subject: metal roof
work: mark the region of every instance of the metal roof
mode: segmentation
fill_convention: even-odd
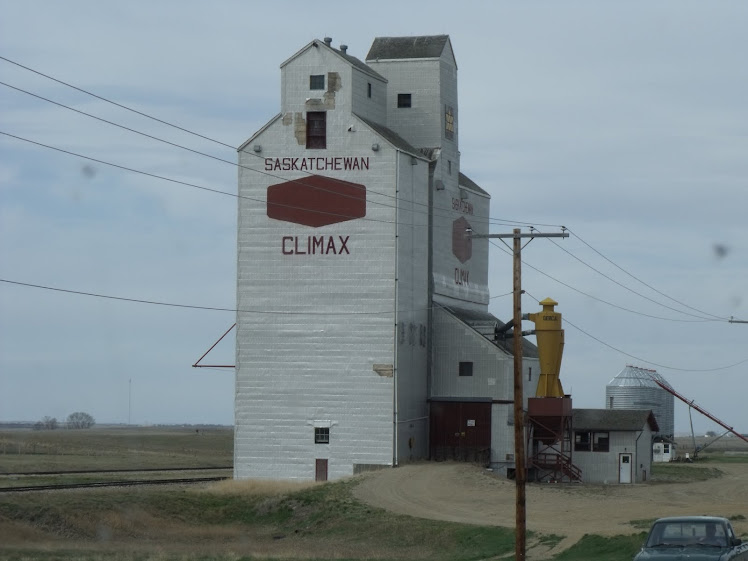
[[[657,432],[659,428],[656,420],[651,410],[627,410],[605,409],[573,409],[572,427],[576,430],[603,430],[626,431],[639,431],[648,423],[653,432]]]
[[[315,39],[300,49],[286,60],[281,63],[280,67],[282,68],[301,54],[311,48],[324,48],[328,49],[361,71],[385,82],[387,82],[386,78],[374,70],[369,66],[359,59],[340,49],[335,48],[323,41]]]
[[[365,118],[355,113],[353,114],[362,121],[385,140],[391,144],[396,148],[402,151],[417,157],[427,159],[423,152],[413,146],[398,134],[385,126]]]
[[[493,343],[494,330],[495,326],[503,327],[505,323],[501,321],[492,314],[488,312],[484,312],[460,308],[452,305],[434,304],[444,309],[461,321],[469,326],[488,339]],[[527,339],[522,337],[522,353],[524,357],[535,358],[539,357],[537,347]],[[501,339],[495,344],[511,356],[514,352],[514,344],[512,339]]]
[[[655,381],[656,380],[671,388],[669,383],[655,370],[638,367],[631,365],[627,365],[620,373],[609,382],[608,386],[614,386],[618,387],[622,386],[635,387],[651,387],[661,389]]]
[[[386,59],[440,58],[445,47],[449,41],[449,35],[437,35],[431,36],[389,37],[376,37],[366,57],[366,60]]]
[[[483,189],[476,183],[460,171],[459,176],[459,185],[475,191],[479,193],[484,194],[490,197],[489,193]]]
[[[329,47],[334,51],[340,56],[346,60],[354,66],[365,73],[369,74],[387,83],[387,79],[367,65],[366,63],[342,50]]]

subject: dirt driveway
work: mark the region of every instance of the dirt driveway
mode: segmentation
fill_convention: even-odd
[[[630,521],[666,516],[706,514],[725,516],[740,515],[748,517],[748,464],[715,464],[708,465],[724,472],[725,476],[703,482],[624,485],[530,484],[526,490],[526,518],[528,531],[566,536],[564,540],[551,551],[535,546],[528,541],[527,559],[544,560],[571,546],[585,534],[612,535],[637,533]],[[418,517],[474,524],[513,527],[515,522],[515,483],[474,465],[453,463],[420,463],[372,473],[365,476],[355,492],[359,499],[369,504],[394,512]],[[738,520],[734,524],[737,534],[748,534],[748,520]]]

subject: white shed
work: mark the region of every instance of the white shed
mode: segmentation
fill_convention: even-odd
[[[651,410],[573,409],[572,428],[574,434],[573,453],[574,464],[582,470],[582,481],[586,483],[621,484],[639,483],[645,481],[651,472],[653,434],[658,431],[658,425]]]

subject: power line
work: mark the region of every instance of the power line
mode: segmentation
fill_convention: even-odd
[[[739,361],[733,364],[729,365],[705,369],[692,369],[682,368],[661,364],[633,355],[613,346],[598,338],[569,321],[568,321],[564,315],[564,321],[585,335],[605,346],[621,354],[639,361],[662,368],[676,371],[689,372],[708,372],[726,370],[748,362],[748,358]]]
[[[351,219],[349,215],[327,211],[309,209],[283,203],[277,203],[206,187],[183,181],[174,179],[99,159],[18,136],[0,130],[0,134],[38,146],[112,167],[158,179],[214,193],[277,207],[303,210],[321,215],[339,217]],[[398,224],[409,226],[428,227],[428,223],[418,224],[407,222],[398,222],[394,220],[385,220],[366,217],[357,217],[355,219],[379,223]],[[396,207],[380,203],[374,203],[386,208],[396,209]],[[322,191],[330,191],[316,186],[307,185],[311,188]],[[426,213],[421,213],[414,211],[409,211],[415,215],[426,216]],[[297,184],[306,185],[303,180],[294,180]],[[448,225],[443,225],[442,229],[452,228]],[[278,176],[272,176],[281,179],[284,179]]]
[[[0,279],[0,282],[15,285],[57,292],[98,298],[121,301],[162,306],[203,310],[231,312],[237,312],[236,308],[210,307],[206,306],[190,305],[140,299],[107,295],[82,291],[66,289],[17,281],[6,279]]]
[[[510,292],[499,295],[490,297],[491,300],[498,298],[501,298],[512,295],[513,293],[514,292]]]
[[[153,135],[142,132],[69,106],[0,81],[0,85],[4,86],[79,114],[159,142],[208,158],[237,167],[268,176],[280,180],[284,180],[287,178],[270,173],[266,171],[246,166],[181,145]],[[297,180],[292,180],[293,182],[321,192],[333,192],[322,187],[307,184],[301,179]],[[369,192],[397,200],[398,197],[374,191]],[[335,192],[336,195],[347,198],[357,198],[353,195],[349,195],[342,193]],[[395,208],[394,206],[375,201],[370,202],[389,208]],[[428,206],[425,204],[406,201],[423,206]],[[331,177],[332,182],[337,179]],[[248,152],[247,153],[254,156],[255,154]]]
[[[10,88],[17,91],[79,114],[142,136],[191,152],[195,154],[222,162],[237,166],[235,162],[221,158],[160,138],[114,122],[103,118],[69,106],[42,96],[0,81],[0,85]]]
[[[704,318],[691,320],[683,319],[669,318],[648,314],[617,305],[587,293],[568,284],[539,269],[522,259],[522,264],[530,268],[553,281],[574,291],[584,296],[620,310],[633,314],[660,320],[676,322],[693,323],[699,323],[713,321],[723,321],[721,320],[713,320]],[[500,250],[510,255],[512,254],[491,240],[491,244]]]
[[[4,86],[105,123],[184,150],[225,163],[282,180],[286,179],[262,170],[249,167],[168,141],[93,115],[0,81]],[[0,59],[24,69],[108,103],[193,135],[233,149],[235,147],[131,108],[11,60],[0,55]],[[577,238],[607,261],[632,278],[661,295],[687,308],[721,321],[727,319],[720,316],[699,310],[677,300],[645,283],[609,259],[576,234]],[[640,293],[626,286],[598,270],[567,250],[552,242],[558,247],[578,261],[619,286],[651,302],[676,312],[704,320],[708,320],[663,304]],[[106,162],[24,139],[14,136],[15,138],[96,162],[170,181],[174,180]],[[630,310],[610,303],[570,287],[584,295],[623,310],[649,317],[671,321],[678,321],[671,318],[662,318]],[[476,219],[484,219],[492,223],[529,225],[524,222],[519,222],[485,216],[473,215]],[[221,194],[230,194],[218,190],[214,190],[183,182],[175,182]],[[396,200],[403,200],[398,197],[374,191],[369,192]],[[413,201],[405,201],[411,204],[425,207],[429,204]],[[322,187],[306,185],[310,188],[321,191],[328,191]],[[375,201],[370,202],[389,208],[396,207]],[[434,207],[434,210],[450,212],[450,209]],[[252,152],[242,151],[244,153],[261,158]],[[303,180],[293,180],[304,186]],[[239,197],[255,201],[259,201],[250,197]],[[337,192],[337,196],[347,196]],[[414,215],[416,210],[411,210]]]
[[[703,320],[713,321],[713,319],[705,318],[702,316],[697,316],[661,303],[640,293],[629,287],[617,281],[601,271],[597,269],[569,251],[561,246],[553,240],[549,240],[553,245],[593,271],[615,284],[628,291],[646,300],[663,307],[672,311]],[[708,314],[714,318],[718,317],[711,314]],[[718,318],[720,321],[727,318]]]
[[[134,303],[190,309],[239,313],[267,315],[280,315],[287,316],[291,315],[310,316],[371,316],[401,314],[423,311],[428,311],[431,307],[421,309],[389,310],[370,312],[344,312],[328,311],[320,312],[296,310],[291,311],[275,310],[264,310],[201,306],[125,297],[55,287],[0,278],[0,282],[13,285],[75,295]]]
[[[584,244],[601,257],[620,270],[627,275],[651,290],[680,305],[704,315],[712,316],[714,318],[721,320],[728,319],[726,318],[709,313],[690,306],[662,292],[650,285],[640,279],[618,265],[588,243],[577,234],[570,229],[568,230],[572,234]]]
[[[0,134],[35,145],[66,154],[123,170],[166,181],[198,189],[239,199],[243,199],[268,205],[294,209],[300,209],[301,207],[279,203],[272,203],[263,200],[232,193],[194,184],[187,182],[166,177],[106,161],[80,154],[28,139],[2,131],[0,131]],[[325,211],[303,209],[314,213],[339,217],[350,218],[349,216],[342,214]],[[380,220],[367,217],[363,217],[359,220],[364,220],[383,223],[395,223],[392,221]]]
[[[286,181],[284,177],[269,173],[264,170],[257,169],[245,166],[159,138],[71,107],[0,81],[0,84],[66,109],[100,121],[172,146],[186,150],[196,154],[271,177]],[[107,99],[52,77],[0,56],[0,58],[25,69],[114,105],[147,117],[202,138],[230,147],[231,146],[194,132],[143,113]],[[484,219],[490,223],[505,225],[511,224],[528,226],[529,223],[490,217],[491,216],[472,215],[479,220]],[[398,201],[404,200],[397,196],[371,191],[373,193]],[[405,200],[407,202],[427,209],[423,214],[428,213],[428,204]],[[447,213],[451,213],[451,209],[444,207],[433,207],[433,210],[439,210]],[[261,158],[258,154],[242,150],[242,153]],[[320,187],[307,185],[309,187],[323,192],[328,190]],[[372,203],[391,208],[395,207],[374,201]],[[293,182],[305,185],[302,180],[292,180]],[[545,224],[537,224],[543,226],[553,227],[555,225]],[[337,193],[338,196],[352,196]],[[311,172],[303,171],[309,175],[313,175]],[[444,214],[443,216],[448,216],[452,214]]]
[[[34,141],[8,133],[0,130],[0,134],[39,146],[70,155],[112,167],[154,178],[214,193],[276,206],[295,209],[299,208],[292,205],[277,203],[270,203],[263,200],[231,193],[170,178],[94,158]],[[681,320],[656,316],[633,310],[617,305],[586,293],[538,269],[527,262],[523,261],[525,265],[560,284],[585,296],[621,310],[646,317],[669,321],[693,322],[700,321],[725,321],[704,319],[698,320]],[[315,210],[314,213],[349,218],[346,215],[324,211]],[[360,220],[392,224],[396,222],[363,217]],[[492,242],[491,243],[496,247],[506,252],[503,248]],[[416,226],[428,226],[426,224]]]
[[[192,131],[124,105],[113,101],[68,83],[4,57],[0,56],[0,59],[48,79],[71,88],[105,102],[153,120],[184,132],[232,149],[236,151],[236,147]]]
[[[564,314],[563,321],[588,337],[610,349],[630,358],[634,359],[640,362],[670,370],[686,372],[708,372],[726,370],[748,362],[748,358],[739,361],[733,364],[719,367],[704,369],[690,369],[675,367],[654,362],[626,352],[606,342],[584,330],[580,327],[569,321],[566,314]],[[537,298],[525,290],[525,293],[538,303],[540,302]]]

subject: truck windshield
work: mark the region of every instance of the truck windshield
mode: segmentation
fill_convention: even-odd
[[[679,546],[701,545],[708,546],[727,547],[726,530],[723,525],[715,522],[693,521],[683,522],[664,522],[655,524],[647,541],[646,547]]]

